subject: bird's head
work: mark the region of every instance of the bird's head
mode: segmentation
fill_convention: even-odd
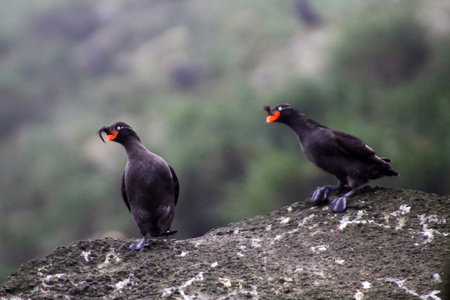
[[[98,134],[102,141],[105,142],[102,135],[105,132],[109,141],[114,141],[123,144],[123,143],[131,138],[136,138],[139,142],[140,140],[135,131],[127,124],[123,122],[117,122],[109,126],[104,126],[98,130]]]
[[[269,123],[278,122],[282,122],[286,120],[291,116],[299,113],[296,109],[289,104],[279,104],[272,108],[271,107],[267,105],[262,108],[263,110],[267,111],[268,115],[265,122]]]

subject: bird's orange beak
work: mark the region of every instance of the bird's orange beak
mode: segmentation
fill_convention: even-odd
[[[274,114],[276,115],[268,115],[266,119],[266,122],[269,123],[275,122],[279,117],[280,116],[280,112],[278,111]]]
[[[107,137],[109,141],[113,141],[117,136],[119,132],[119,131],[116,130],[114,134],[108,134]]]

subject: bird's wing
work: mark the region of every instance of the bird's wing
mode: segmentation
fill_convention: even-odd
[[[173,181],[174,188],[175,200],[175,206],[177,203],[179,192],[179,182],[175,172],[173,168],[169,165],[169,166],[171,173]]]
[[[356,158],[364,160],[373,158],[376,154],[374,150],[368,146],[367,146],[365,142],[358,138],[350,134],[340,131],[333,130],[333,134],[336,142],[340,150],[346,154]]]
[[[130,212],[131,212],[130,206],[128,201],[127,192],[126,194],[125,179],[125,171],[122,176],[121,191],[122,196],[125,203]]]

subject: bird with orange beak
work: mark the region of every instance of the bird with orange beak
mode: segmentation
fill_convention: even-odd
[[[284,123],[292,129],[300,143],[301,148],[306,157],[315,165],[325,171],[334,175],[338,180],[338,186],[326,185],[328,186],[320,187],[312,194],[310,202],[314,205],[318,205],[327,201],[328,191],[349,188],[351,189],[342,196],[335,199],[329,204],[334,212],[343,212],[346,208],[346,202],[347,198],[356,192],[358,188],[363,186],[371,180],[380,178],[384,176],[396,176],[400,175],[390,166],[390,159],[378,157],[373,149],[360,139],[348,133],[331,129],[309,118],[292,106],[288,104],[279,104],[272,108],[265,106],[262,108],[268,112],[266,119],[266,123]]]
[[[122,176],[121,187],[121,191],[124,202],[131,213],[143,237],[140,243],[130,245],[131,249],[138,250],[145,246],[148,236],[158,237],[161,236],[167,236],[176,233],[176,231],[171,231],[170,228],[174,215],[175,206],[177,202],[179,191],[179,183],[174,170],[164,159],[148,150],[141,142],[136,132],[127,124],[123,122],[118,122],[108,127],[104,126],[98,132],[99,137],[104,141],[102,134],[106,133],[108,140],[121,144],[125,149],[127,156],[127,164],[124,172]]]

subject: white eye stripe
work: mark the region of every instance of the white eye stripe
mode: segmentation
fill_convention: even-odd
[[[293,108],[289,106],[285,106],[283,107],[282,106],[278,107],[278,110],[281,111],[287,109],[291,109]]]
[[[119,130],[123,128],[124,127],[119,125],[115,127],[117,128],[115,129]]]

